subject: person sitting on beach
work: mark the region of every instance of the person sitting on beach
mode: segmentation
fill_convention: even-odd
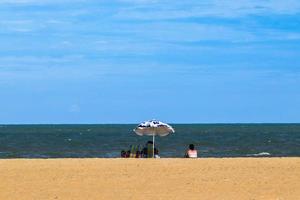
[[[131,153],[129,149],[126,153],[125,158],[130,158],[130,153]]]
[[[127,151],[123,150],[121,152],[121,158],[126,158],[126,152]]]
[[[144,158],[144,150],[143,148],[140,152],[140,158]]]
[[[136,154],[135,158],[141,158],[141,153],[138,149],[138,151],[136,151]]]
[[[187,158],[197,158],[197,150],[195,150],[195,148],[194,144],[190,144],[189,147],[189,148],[186,153],[185,156]]]
[[[143,157],[146,158],[152,158],[153,156],[153,141],[148,141],[142,151],[143,153]],[[154,152],[156,150],[155,146],[154,148]]]
[[[158,149],[155,148],[154,153],[154,158],[160,158]]]

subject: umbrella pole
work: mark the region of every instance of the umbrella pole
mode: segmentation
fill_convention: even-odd
[[[153,157],[154,159],[154,155],[155,151],[154,153],[155,143],[155,134],[153,134]]]

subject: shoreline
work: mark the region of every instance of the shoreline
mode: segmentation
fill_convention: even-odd
[[[181,160],[181,159],[186,160],[203,160],[218,159],[216,160],[223,159],[300,159],[300,157],[298,156],[273,156],[275,157],[269,156],[248,156],[242,157],[202,157],[194,158],[174,157],[170,157],[150,158],[131,158],[111,157],[112,158],[104,157],[67,157],[63,158],[59,157],[43,158],[45,157],[22,158],[14,158],[16,157],[8,158],[0,158],[0,162],[4,160],[53,160],[119,160],[117,159],[124,160],[178,160],[176,159]]]
[[[15,159],[0,159],[0,199],[63,199],[237,199],[241,200],[256,199],[266,200],[271,199],[297,199],[300,195],[300,157],[269,157],[267,158],[201,158],[195,159],[173,158],[148,159],[104,158],[87,158]]]

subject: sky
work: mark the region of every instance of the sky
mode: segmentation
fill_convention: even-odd
[[[151,118],[173,123],[300,123],[300,0],[245,0],[235,1],[213,0],[191,0],[187,1],[173,0],[23,0],[0,0],[0,124],[109,123],[137,123]]]

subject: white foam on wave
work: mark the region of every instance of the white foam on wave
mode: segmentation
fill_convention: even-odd
[[[271,154],[267,152],[259,152],[261,153],[253,154],[248,154],[248,156],[270,156]]]

